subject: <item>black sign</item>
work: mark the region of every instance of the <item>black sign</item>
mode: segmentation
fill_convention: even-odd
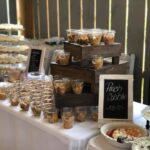
[[[39,71],[41,56],[42,54],[42,50],[34,49],[32,49],[31,52],[29,66],[29,70],[27,71],[31,72],[35,71]]]
[[[114,79],[116,80],[109,79],[105,79],[104,82],[104,100],[103,113],[103,117],[105,118],[122,119],[128,119],[128,80],[120,80]]]

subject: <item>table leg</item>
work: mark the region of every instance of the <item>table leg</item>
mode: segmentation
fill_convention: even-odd
[[[149,126],[149,121],[147,119],[146,124],[146,129],[149,129],[150,125]]]

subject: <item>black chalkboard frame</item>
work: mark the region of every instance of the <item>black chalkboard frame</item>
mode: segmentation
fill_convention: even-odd
[[[108,75],[104,74],[106,75],[100,75],[99,78],[99,105],[98,118],[98,122],[100,126],[106,123],[114,121],[132,121],[133,117],[133,75],[128,75],[112,74],[106,74]],[[124,83],[128,83],[127,86],[127,91],[124,91],[129,95],[125,96],[127,97],[127,108],[126,106],[127,117],[125,118],[121,118],[115,117],[113,114],[113,118],[112,116],[111,118],[110,115],[108,115],[109,117],[107,117],[106,118],[105,111],[110,109],[106,109],[106,107],[107,107],[105,103],[106,103],[105,97],[107,96],[104,96],[106,91],[105,92],[106,88],[105,82],[106,84],[107,82],[105,81],[114,81],[114,84],[117,80],[117,84],[118,83],[122,81],[127,81]],[[115,115],[118,116],[118,114]],[[125,100],[126,102],[126,99]]]

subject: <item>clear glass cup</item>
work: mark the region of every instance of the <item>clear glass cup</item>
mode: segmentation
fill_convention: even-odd
[[[34,116],[40,116],[41,115],[42,107],[41,109],[41,104],[39,103],[40,104],[33,102],[31,104],[31,109]]]
[[[67,34],[67,40],[72,43],[76,43],[77,41],[77,30],[73,29],[68,29],[66,30]]]
[[[75,94],[81,94],[83,90],[83,86],[84,82],[82,80],[76,79],[78,80],[72,80],[71,85],[72,83],[72,89]]]
[[[103,57],[98,55],[92,55],[91,62],[91,63],[95,70],[98,70],[103,67]]]
[[[19,103],[19,96],[17,95],[15,95],[11,97],[10,100],[11,106],[17,106]]]
[[[88,35],[89,41],[90,44],[96,46],[94,45],[99,45],[101,41],[102,36],[102,32],[103,31],[99,30],[94,29],[96,30],[91,30]]]
[[[71,53],[67,52],[62,51],[62,52],[57,53],[56,59],[56,63],[62,65],[69,65],[70,61],[70,54]]]
[[[78,43],[82,45],[88,45],[89,43],[88,32],[89,34],[88,30],[84,29],[80,30],[79,30],[77,34],[78,34],[77,40],[77,44]]]
[[[70,107],[64,107],[62,110],[62,116],[72,116],[73,114],[73,109]]]
[[[23,111],[28,111],[29,109],[30,103],[30,99],[27,95],[27,97],[20,97],[20,107],[22,110]]]
[[[104,43],[108,45],[110,45],[114,43],[115,39],[115,33],[117,33],[113,30],[108,30],[103,36]]]
[[[61,79],[65,82],[66,86],[66,92],[71,92],[72,89],[71,82],[70,78],[68,78],[66,77]]]
[[[75,110],[75,120],[81,122],[85,121],[87,117],[87,108],[85,107],[79,106],[81,107],[76,107]]]
[[[54,123],[58,122],[58,114],[57,109],[52,109],[47,112],[47,116],[46,116],[49,123]]]
[[[74,116],[69,116],[63,115],[62,117],[63,125],[64,130],[65,129],[69,129],[73,127],[74,123]]]
[[[54,80],[54,88],[56,93],[62,95],[64,95],[66,93],[67,89],[66,90],[66,85],[65,81],[61,80]]]
[[[96,121],[98,121],[98,106],[90,106],[90,116],[91,120]]]

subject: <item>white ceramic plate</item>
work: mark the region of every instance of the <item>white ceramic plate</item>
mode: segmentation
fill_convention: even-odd
[[[132,150],[150,150],[150,137],[142,137],[137,139],[133,142],[132,146]]]
[[[148,106],[144,108],[141,113],[142,113],[142,115],[145,119],[150,121],[150,106]]]
[[[121,143],[117,142],[117,140],[111,137],[106,134],[107,132],[113,130],[113,129],[122,128],[127,128],[131,127],[132,128],[136,128],[140,130],[143,138],[143,136],[145,136],[149,135],[148,134],[147,130],[133,123],[127,122],[111,122],[113,123],[108,123],[102,126],[100,130],[102,135],[104,136],[106,140],[107,140],[113,145],[120,148],[131,148],[131,146],[133,142],[134,141],[127,141],[123,143]]]

